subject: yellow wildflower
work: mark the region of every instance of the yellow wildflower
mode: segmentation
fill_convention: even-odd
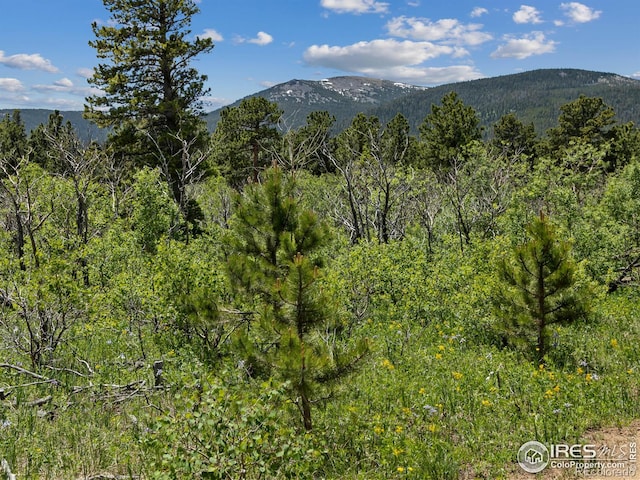
[[[397,471],[400,473],[403,473],[405,469],[402,467],[397,467]]]
[[[489,400],[485,399],[483,399],[481,403],[482,403],[483,406],[487,407],[491,406],[491,402]]]
[[[435,356],[436,359],[438,360],[442,359],[442,354],[440,353],[436,353]]]
[[[389,370],[394,370],[395,367],[394,366],[388,359],[384,359],[381,364],[382,364],[383,367],[388,369]]]
[[[616,348],[618,348],[618,343],[616,339],[611,339],[610,343],[611,347],[615,349]]]
[[[462,379],[463,375],[462,373],[455,371],[451,373],[453,374],[452,375],[455,380],[459,380]]]
[[[403,427],[401,426],[396,426],[395,431],[397,433],[402,433],[403,429]]]
[[[375,425],[373,431],[374,429],[374,433],[378,434],[378,435],[384,432],[384,428],[380,427],[382,426]]]

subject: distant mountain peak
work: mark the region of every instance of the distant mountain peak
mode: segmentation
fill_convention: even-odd
[[[325,105],[345,102],[345,100],[370,106],[379,105],[409,93],[425,89],[422,87],[385,80],[354,76],[341,76],[317,80],[303,80],[295,79],[272,87],[256,94],[276,103],[280,104],[284,102],[303,103],[311,105]]]

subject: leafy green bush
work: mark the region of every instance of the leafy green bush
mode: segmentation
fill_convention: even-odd
[[[321,465],[326,452],[322,450],[321,441],[309,433],[303,435],[289,424],[283,412],[294,408],[287,395],[288,385],[268,382],[257,385],[234,384],[227,382],[234,373],[227,373],[220,377],[209,376],[198,382],[179,389],[170,400],[170,410],[149,424],[149,428],[141,437],[149,454],[151,478],[160,479],[177,479],[188,478],[219,479],[235,478],[252,479],[312,478]]]

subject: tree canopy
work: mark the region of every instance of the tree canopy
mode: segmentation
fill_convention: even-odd
[[[432,105],[431,110],[419,127],[420,137],[424,144],[423,152],[425,161],[427,165],[438,168],[447,167],[450,162],[455,159],[462,160],[465,155],[464,148],[475,140],[481,140],[482,132],[478,115],[472,107],[465,105],[456,93],[452,91],[443,97],[441,105]]]
[[[103,62],[97,65],[89,82],[101,91],[86,98],[85,116],[100,126],[113,128],[112,141],[128,155],[138,158],[138,164],[161,165],[174,196],[185,214],[188,203],[184,196],[185,169],[192,167],[185,165],[185,158],[204,143],[204,124],[199,117],[202,110],[202,98],[209,92],[205,86],[206,76],[199,73],[191,64],[196,58],[211,51],[213,44],[211,39],[198,37],[190,39],[192,17],[200,11],[193,0],[154,0],[147,2],[132,0],[103,0],[111,15],[110,23],[104,24],[92,23],[96,39],[89,42]]]

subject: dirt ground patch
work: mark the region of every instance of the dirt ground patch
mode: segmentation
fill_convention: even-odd
[[[588,430],[584,436],[584,444],[594,444],[599,453],[597,461],[617,463],[623,462],[626,468],[621,471],[611,470],[599,475],[595,473],[587,475],[578,473],[574,469],[552,468],[548,467],[542,472],[538,474],[528,474],[517,467],[520,471],[513,474],[510,478],[514,480],[569,480],[587,478],[594,480],[629,479],[640,479],[640,460],[636,452],[635,462],[629,458],[632,449],[638,450],[640,445],[640,419],[627,426],[619,427],[610,427]],[[603,447],[607,447],[609,451],[609,458],[601,457]]]

